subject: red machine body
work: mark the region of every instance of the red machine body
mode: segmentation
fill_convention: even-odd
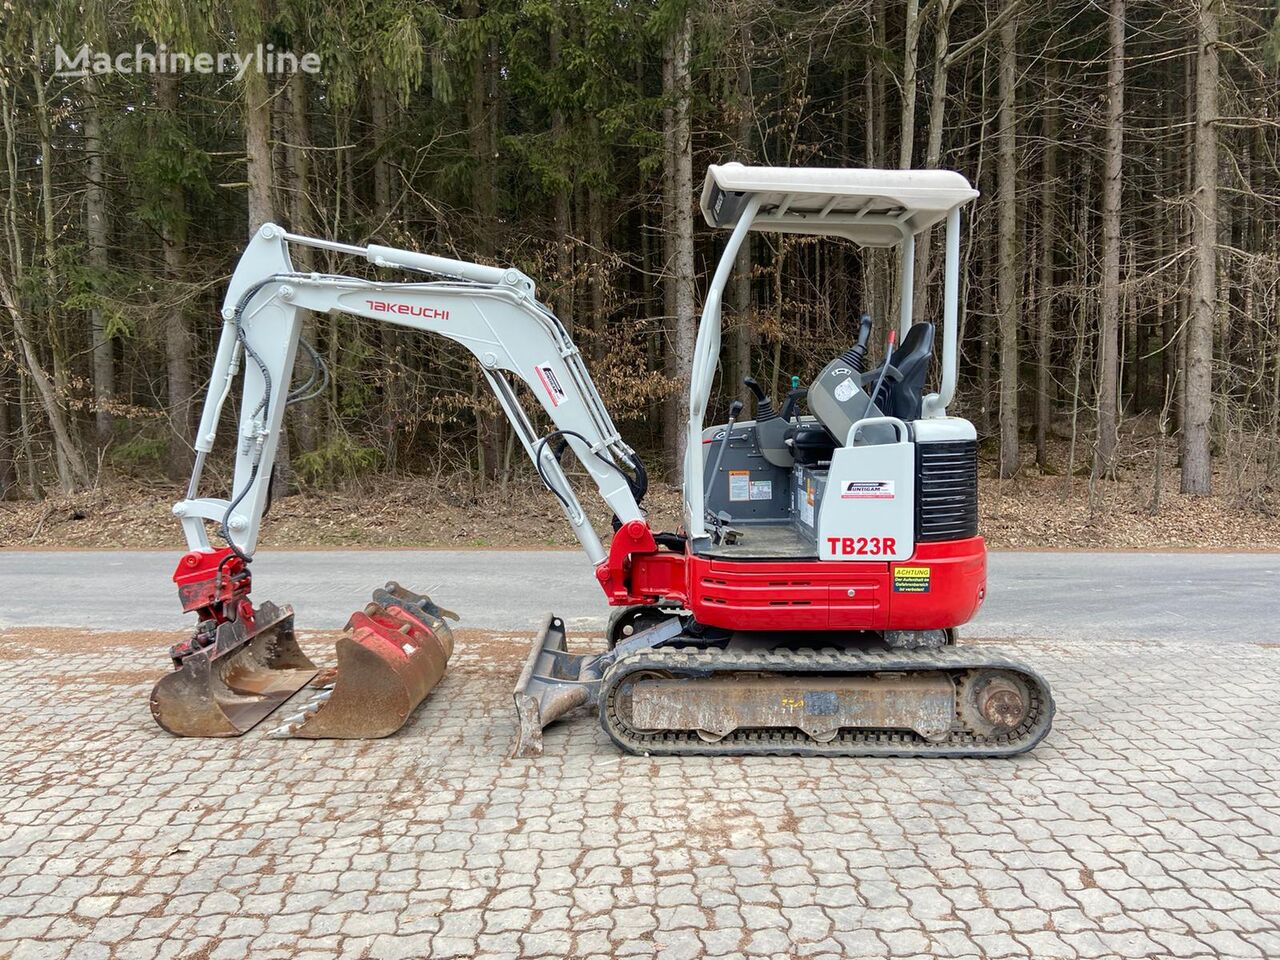
[[[909,562],[747,561],[733,561],[659,549],[649,528],[643,521],[631,521],[616,532],[608,558],[596,567],[596,574],[611,606],[676,602],[691,612],[699,623],[720,628],[758,631],[781,630],[928,630],[956,627],[973,618],[985,596],[987,554],[981,536],[955,541],[918,543]]]

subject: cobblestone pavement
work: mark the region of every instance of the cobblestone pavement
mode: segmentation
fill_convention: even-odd
[[[1031,756],[1005,761],[647,759],[619,755],[589,716],[575,716],[548,731],[544,757],[508,760],[513,728],[509,696],[527,638],[464,637],[448,676],[401,735],[377,743],[172,739],[153,726],[145,695],[163,664],[155,646],[166,639],[7,631],[0,644],[0,957],[372,957],[530,956],[1109,957],[1280,957],[1280,648],[1021,641],[1007,645],[1054,683],[1059,707],[1055,731]]]

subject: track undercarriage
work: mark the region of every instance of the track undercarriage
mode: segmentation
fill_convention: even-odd
[[[993,649],[938,644],[912,650],[887,645],[882,637],[827,635],[822,646],[811,646],[813,635],[739,634],[700,630],[697,624],[674,617],[634,633],[605,654],[576,655],[568,653],[562,620],[550,616],[514,691],[520,727],[516,756],[535,756],[541,752],[542,728],[578,705],[595,706],[605,730],[618,746],[632,753],[659,755],[807,755],[830,756],[990,757],[1017,755],[1034,747],[1050,729],[1054,705],[1047,683],[1033,670]],[[899,645],[912,646],[916,637],[894,638]]]

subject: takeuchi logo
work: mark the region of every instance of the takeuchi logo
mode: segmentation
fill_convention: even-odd
[[[431,319],[447,320],[449,316],[448,310],[428,306],[399,303],[377,300],[366,300],[365,302],[369,309],[377,312],[421,317]]]
[[[321,57],[316,53],[297,54],[286,50],[277,50],[273,44],[261,44],[245,54],[225,51],[192,53],[171,50],[163,43],[150,50],[138,43],[133,49],[114,53],[95,51],[86,43],[70,53],[59,43],[55,48],[55,75],[62,77],[82,77],[90,75],[121,74],[193,73],[200,74],[233,74],[238,81],[252,68],[264,74],[320,73]]]

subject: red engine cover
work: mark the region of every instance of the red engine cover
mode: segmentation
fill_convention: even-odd
[[[774,631],[941,629],[959,626],[972,618],[985,596],[986,554],[982,538],[918,544],[910,562],[734,561],[657,550],[646,524],[634,520],[616,533],[608,559],[600,564],[596,571],[611,605],[654,603],[661,599],[681,603],[700,623],[728,629]]]

